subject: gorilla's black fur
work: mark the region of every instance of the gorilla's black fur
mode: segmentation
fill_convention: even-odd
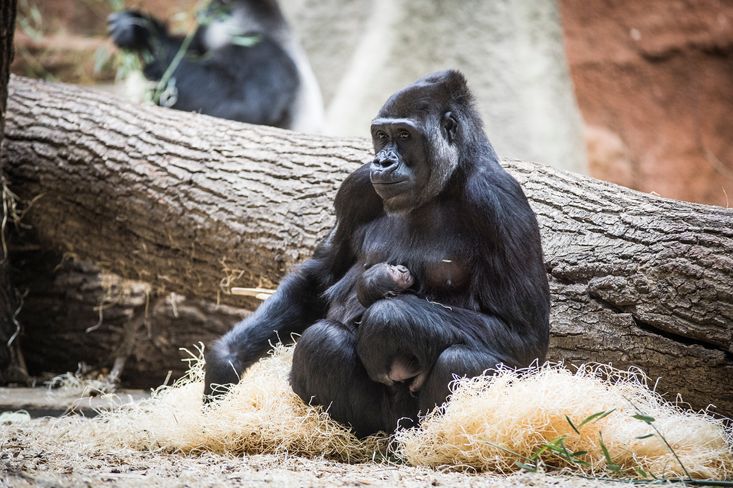
[[[310,258],[286,277],[270,300],[216,343],[207,356],[206,385],[209,393],[212,385],[236,382],[238,375],[266,353],[270,341],[296,333],[302,334],[295,348],[291,377],[292,388],[304,401],[327,406],[332,417],[353,427],[359,435],[395,430],[399,418],[416,419],[419,411],[425,412],[445,401],[453,375],[473,376],[501,364],[520,368],[545,357],[549,332],[549,293],[537,221],[518,182],[503,169],[485,134],[463,76],[454,70],[429,75],[391,96],[371,126],[376,158],[346,178],[335,199],[337,223]],[[405,266],[416,280],[408,292],[361,305],[356,291],[367,269],[381,263]]]

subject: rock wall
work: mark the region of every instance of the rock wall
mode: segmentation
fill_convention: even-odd
[[[733,52],[733,2],[714,0],[651,0],[639,1],[560,0],[566,38],[567,53],[579,106],[585,120],[590,174],[644,191],[672,198],[726,206],[733,204]]]

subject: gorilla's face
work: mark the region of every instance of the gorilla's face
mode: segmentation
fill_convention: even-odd
[[[418,204],[420,190],[426,186],[430,175],[425,149],[426,136],[420,126],[414,120],[394,118],[378,118],[373,121],[371,128],[373,143],[376,156],[371,165],[370,179],[377,194],[382,198],[385,210],[391,213],[411,210]]]
[[[381,197],[385,211],[389,213],[408,212],[431,201],[443,191],[459,165],[462,157],[460,148],[466,145],[462,138],[464,118],[467,111],[461,109],[462,104],[470,103],[470,96],[456,97],[456,93],[467,92],[464,78],[453,70],[433,74],[399,91],[389,98],[372,122],[371,131],[376,156],[371,165],[370,178],[376,193]]]
[[[382,199],[385,211],[389,213],[407,212],[428,202],[437,196],[444,188],[458,165],[459,157],[458,146],[454,143],[457,123],[450,111],[441,114],[416,114],[413,118],[391,117],[378,117],[372,122],[371,131],[376,156],[371,165],[370,179],[376,192]]]

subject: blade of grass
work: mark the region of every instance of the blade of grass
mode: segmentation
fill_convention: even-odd
[[[599,431],[599,443],[603,454],[607,464],[608,469],[613,472],[620,472],[620,465],[613,462],[609,452],[603,440],[601,433]]]
[[[604,418],[614,412],[616,410],[615,408],[607,411],[601,411],[593,414],[584,419],[579,426],[581,429],[585,425],[590,422],[595,422]]]
[[[637,415],[633,415],[632,418],[642,421],[649,425],[656,433],[664,443],[679,464],[686,476],[688,480],[693,480],[689,472],[673,448],[659,430],[654,423],[654,418],[645,414],[628,398],[624,397],[624,399],[632,405],[632,406],[638,413]]]

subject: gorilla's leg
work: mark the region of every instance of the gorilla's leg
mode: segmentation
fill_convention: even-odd
[[[500,362],[490,352],[474,349],[465,345],[453,345],[444,350],[437,359],[425,380],[419,395],[419,408],[421,413],[425,414],[437,405],[438,406],[445,402],[450,393],[449,385],[457,377],[474,377],[481,374],[486,370],[494,367]]]
[[[396,427],[396,416],[405,415],[414,416],[417,410],[416,402],[401,392],[393,392],[381,384],[371,381],[359,359],[356,352],[356,334],[354,329],[339,322],[328,320],[321,320],[304,331],[295,348],[290,379],[293,390],[307,403],[321,405],[327,408],[331,417],[342,423],[351,425],[357,436],[364,436],[382,430],[390,432]],[[404,402],[408,402],[410,408],[399,407]],[[393,409],[393,403],[399,404]]]
[[[401,381],[419,398],[420,412],[425,413],[436,405],[442,404],[449,393],[448,386],[454,376],[475,376],[501,363],[511,366],[521,364],[520,358],[526,355],[526,349],[515,346],[523,344],[520,340],[516,340],[497,318],[458,307],[445,307],[411,295],[402,295],[394,298],[381,300],[374,303],[363,315],[357,338],[357,352],[371,380],[392,386]]]
[[[379,300],[369,307],[363,315],[357,338],[357,350],[360,358],[372,380],[390,386],[396,381],[405,381],[415,378],[419,382],[424,381],[424,376],[442,351],[453,344],[460,342],[461,337],[445,316],[443,308],[413,295],[402,295],[397,297]]]

